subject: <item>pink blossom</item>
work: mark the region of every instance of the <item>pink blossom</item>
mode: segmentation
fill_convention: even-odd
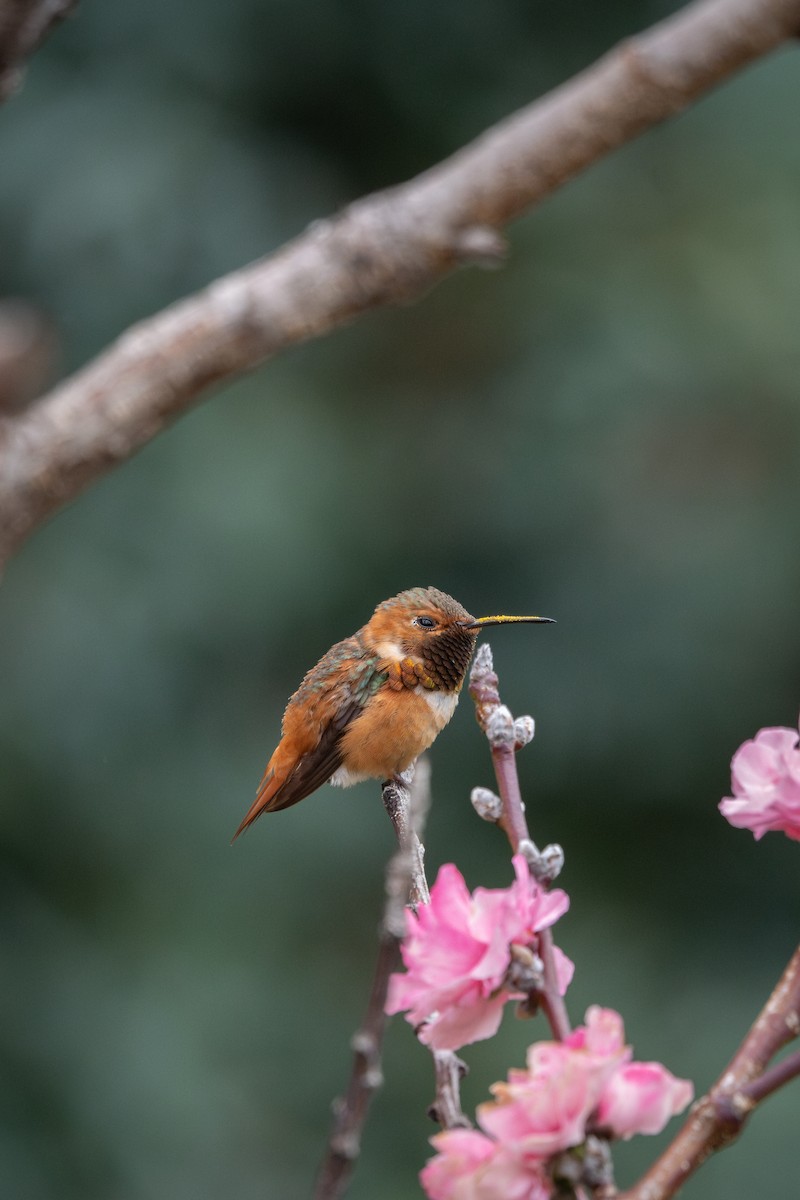
[[[636,1133],[651,1134],[659,1133],[671,1117],[684,1109],[693,1097],[693,1087],[689,1081],[678,1079],[659,1063],[651,1062],[646,1063],[632,1062],[620,1068],[610,1079],[604,1089],[595,1116],[595,1121],[600,1128],[609,1130],[613,1136],[627,1140]]]
[[[585,1027],[577,1029],[563,1043],[543,1042],[532,1045],[527,1054],[527,1071],[511,1070],[507,1083],[495,1084],[492,1089],[496,1101],[479,1106],[478,1117],[482,1128],[503,1143],[544,1159],[583,1141],[588,1120],[601,1101],[604,1089],[615,1073],[630,1057],[630,1048],[625,1046],[621,1017],[612,1011],[593,1007],[587,1011]]]
[[[442,1132],[430,1140],[439,1153],[420,1171],[420,1181],[429,1200],[549,1200],[551,1188],[539,1161],[525,1159],[477,1131],[455,1129]]]
[[[529,1047],[526,1070],[510,1070],[507,1081],[493,1085],[494,1099],[478,1107],[477,1118],[483,1132],[456,1130],[443,1132],[431,1140],[438,1153],[423,1169],[420,1178],[429,1200],[544,1200],[551,1193],[546,1170],[550,1157],[584,1142],[589,1127],[626,1139],[637,1133],[656,1133],[693,1099],[692,1083],[675,1078],[661,1064],[631,1062],[632,1049],[625,1044],[622,1019],[615,1011],[594,1006],[587,1011],[585,1025],[575,1030],[564,1042],[540,1042]]]
[[[745,742],[734,755],[732,762],[732,784],[733,796],[722,800],[718,808],[732,825],[750,829],[757,840],[770,830],[781,830],[793,839],[800,840],[800,750],[797,731],[788,728],[778,727],[762,729],[753,740]]]
[[[511,958],[511,945],[535,946],[535,933],[553,924],[570,906],[566,893],[557,889],[545,893],[531,878],[525,858],[518,854],[513,860],[516,880],[508,889],[477,889],[471,896],[458,869],[450,863],[443,866],[431,891],[431,903],[406,914],[407,930],[401,953],[408,973],[391,976],[386,1007],[388,1014],[408,1010],[407,1021],[422,1027],[419,1037],[433,1048],[455,1050],[468,1043],[492,1036],[498,1030],[505,1001],[521,997],[505,981]],[[573,964],[559,951],[556,957],[558,984],[563,994],[572,976]]]

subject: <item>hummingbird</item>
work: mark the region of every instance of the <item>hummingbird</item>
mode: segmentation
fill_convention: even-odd
[[[378,604],[372,616],[357,633],[335,644],[306,675],[289,701],[282,721],[282,736],[264,771],[255,799],[235,833],[234,840],[263,813],[280,811],[302,800],[327,781],[342,788],[370,778],[389,780],[406,770],[451,720],[480,631],[489,626],[511,623],[554,623],[547,617],[499,615],[475,618],[450,596],[434,587],[415,587]]]

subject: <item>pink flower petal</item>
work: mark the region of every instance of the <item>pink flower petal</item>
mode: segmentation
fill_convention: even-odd
[[[471,1177],[473,1182],[480,1167],[496,1154],[496,1144],[478,1131],[455,1129],[440,1133],[430,1140],[439,1153],[427,1163],[420,1173],[420,1181],[429,1200],[470,1200],[478,1195],[475,1190],[470,1191]]]
[[[501,1023],[504,1005],[509,997],[509,993],[501,992],[494,997],[469,1003],[450,1005],[424,1025],[419,1032],[419,1039],[434,1050],[457,1050],[465,1045],[494,1036]]]
[[[574,963],[558,947],[554,945],[553,949],[556,972],[556,982],[559,995],[564,996],[573,978],[575,969]]]
[[[605,1087],[595,1116],[600,1128],[609,1129],[614,1136],[628,1140],[636,1133],[649,1134],[659,1133],[671,1117],[684,1109],[693,1098],[694,1090],[690,1081],[678,1079],[659,1063],[632,1062],[619,1069]]]
[[[551,1189],[540,1162],[525,1160],[476,1131],[450,1130],[437,1135],[430,1140],[439,1153],[425,1165],[420,1175],[420,1181],[429,1200],[549,1200]]]
[[[435,920],[454,929],[463,929],[468,928],[472,900],[462,875],[454,864],[444,864],[440,869],[431,891],[430,904],[419,911],[419,920],[424,924]]]

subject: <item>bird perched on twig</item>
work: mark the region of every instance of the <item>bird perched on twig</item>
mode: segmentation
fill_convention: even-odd
[[[287,705],[282,724],[282,738],[269,761],[253,803],[236,832],[234,839],[264,812],[275,812],[293,805],[327,782],[344,787],[369,778],[388,780],[402,773],[435,739],[452,717],[480,629],[508,623],[553,623],[546,617],[497,615],[475,619],[450,596],[435,588],[411,588],[378,605],[369,621],[356,634],[334,645],[307,674]]]

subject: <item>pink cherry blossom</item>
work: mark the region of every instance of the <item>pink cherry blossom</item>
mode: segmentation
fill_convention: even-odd
[[[479,1106],[478,1119],[483,1129],[500,1141],[527,1153],[545,1158],[584,1141],[587,1121],[599,1104],[605,1087],[616,1071],[630,1058],[631,1052],[625,1045],[621,1017],[612,1011],[593,1007],[587,1011],[586,1026],[576,1030],[563,1043],[543,1042],[532,1045],[527,1054],[527,1071],[509,1071],[508,1082],[492,1086],[495,1101]]]
[[[500,1023],[504,1003],[521,996],[505,983],[513,945],[535,946],[535,934],[553,924],[570,906],[565,892],[555,889],[545,893],[532,879],[524,856],[516,855],[513,860],[516,880],[508,889],[478,889],[471,896],[458,869],[452,863],[443,866],[431,891],[430,903],[406,914],[407,930],[401,953],[408,973],[391,976],[386,1007],[387,1014],[407,1010],[407,1020],[420,1028],[420,1039],[435,1049],[455,1050],[466,1044],[494,1035]],[[574,965],[559,951],[556,956],[558,985],[563,995],[571,978]]]
[[[718,808],[733,826],[751,829],[757,840],[770,830],[784,831],[791,839],[800,840],[800,752],[798,732],[790,728],[777,727],[760,730],[754,739],[743,743],[732,759],[732,784],[733,796],[722,800]]]
[[[627,1139],[635,1133],[658,1133],[670,1117],[684,1108],[694,1096],[691,1082],[674,1078],[661,1064],[631,1062],[632,1049],[625,1044],[622,1019],[615,1011],[594,1006],[587,1011],[585,1025],[575,1030],[563,1043],[541,1042],[529,1047],[526,1070],[510,1070],[507,1081],[493,1085],[494,1100],[479,1106],[477,1116],[483,1132],[456,1130],[437,1135],[431,1140],[438,1152],[419,1176],[430,1200],[541,1200],[551,1192],[546,1171],[548,1160],[554,1155],[584,1142],[588,1127]]]
[[[604,1088],[595,1116],[595,1121],[600,1128],[609,1130],[613,1136],[627,1140],[636,1133],[649,1134],[659,1133],[671,1117],[684,1109],[693,1097],[693,1087],[689,1081],[678,1079],[659,1063],[632,1062],[622,1067],[613,1075]]]

